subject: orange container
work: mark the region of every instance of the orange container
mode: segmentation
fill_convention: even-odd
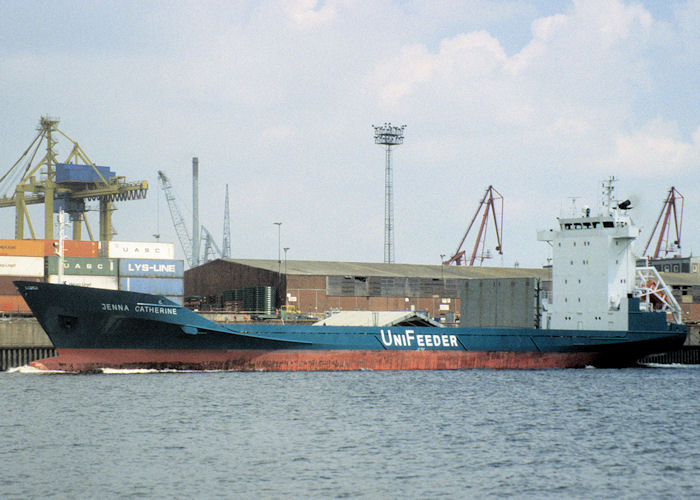
[[[43,282],[45,280],[42,278],[34,277],[12,276],[0,276],[0,296],[9,295],[19,295],[19,292],[13,283],[16,280],[39,282]]]
[[[99,252],[99,242],[94,241],[74,240],[64,240],[64,257],[97,257]],[[52,256],[57,255],[58,240],[39,240],[43,242],[43,256]]]
[[[12,240],[0,239],[0,256],[19,256],[38,257],[45,256],[44,246],[45,248],[44,240],[33,240],[29,239],[17,240]]]
[[[21,295],[0,295],[0,312],[7,313],[31,313],[31,311],[24,300]]]

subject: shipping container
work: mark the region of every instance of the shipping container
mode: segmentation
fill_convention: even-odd
[[[39,257],[44,256],[44,245],[43,240],[32,240],[28,239],[18,240],[14,240],[0,239],[0,256],[16,256]]]
[[[21,295],[0,295],[0,312],[5,313],[31,313],[31,311]]]
[[[76,164],[71,164],[55,163],[55,182],[59,183],[66,182],[83,182],[100,183],[107,182],[117,174],[107,166],[96,166]],[[99,176],[97,172],[99,170]]]
[[[13,282],[18,280],[23,281],[44,282],[43,278],[36,277],[22,276],[0,276],[0,295],[18,295],[19,293]]]
[[[134,242],[110,241],[108,242],[101,242],[101,256],[110,258],[141,259],[174,259],[174,243]]]
[[[44,276],[44,257],[6,256],[0,256],[0,276],[19,276],[42,277]]]
[[[58,247],[58,240],[30,239],[23,240],[0,240],[0,255],[5,256],[23,256],[36,257],[57,255]],[[92,241],[72,240],[64,240],[64,256],[77,257],[97,257],[99,253],[99,242]]]
[[[94,288],[99,288],[113,290],[118,290],[118,278],[114,276],[76,275],[63,275],[63,282],[64,284]],[[56,275],[49,275],[46,282],[53,283],[59,283],[58,276]]]
[[[64,240],[64,257],[99,257],[99,242],[95,241],[77,240]],[[43,242],[44,248],[44,256],[55,256],[58,252],[58,240],[37,240]]]
[[[128,259],[119,259],[119,277],[146,277],[169,278],[180,278],[184,277],[184,262],[180,260]]]
[[[114,259],[95,257],[89,258],[65,257],[63,273],[66,275],[80,275],[103,276],[117,276],[118,272],[118,261]],[[46,275],[58,275],[58,257],[46,257]]]
[[[119,279],[119,289],[126,291],[133,291],[161,295],[184,295],[184,283],[182,278],[155,278],[133,277],[123,277]]]
[[[177,304],[182,306],[184,303],[184,299],[183,295],[167,295],[169,296],[164,296],[168,299]]]

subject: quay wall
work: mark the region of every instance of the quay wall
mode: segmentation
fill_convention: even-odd
[[[35,318],[23,317],[5,317],[0,319],[0,371],[5,371],[12,368],[26,365],[35,360],[55,355],[55,348]]]

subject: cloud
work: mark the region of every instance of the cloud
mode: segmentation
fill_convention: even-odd
[[[323,2],[317,0],[292,0],[285,3],[284,10],[286,15],[299,27],[303,29],[310,29],[327,23],[333,20],[337,15],[336,6],[331,2],[326,2],[325,5],[318,5]]]
[[[695,131],[691,141],[682,141],[676,124],[667,122],[659,118],[647,123],[641,128],[631,133],[619,135],[616,139],[616,147],[614,165],[619,171],[623,171],[635,176],[655,178],[662,174],[666,175],[677,173],[685,169],[696,168],[700,163],[700,127]]]
[[[700,67],[699,4],[676,2],[661,21],[651,14],[660,11],[653,3],[594,0],[552,3],[469,0],[371,2],[302,0],[285,2],[181,2],[133,4],[140,16],[124,16],[122,5],[102,4],[86,9],[56,8],[50,23],[37,22],[30,31],[20,28],[43,18],[33,3],[18,4],[0,23],[7,44],[0,44],[0,92],[6,97],[0,156],[14,159],[30,140],[40,113],[58,114],[67,133],[80,142],[94,161],[112,166],[129,178],[154,180],[156,169],[164,169],[180,188],[186,205],[191,156],[200,156],[200,213],[208,215],[213,233],[220,226],[223,184],[230,183],[237,255],[277,257],[273,220],[284,220],[283,233],[297,258],[326,257],[339,260],[382,259],[383,153],[372,141],[371,123],[407,123],[406,142],[395,152],[396,252],[403,262],[437,262],[440,253],[456,244],[485,188],[491,183],[505,196],[506,245],[523,264],[540,263],[533,234],[568,196],[595,197],[597,181],[615,173],[645,200],[661,198],[650,176],[673,176],[673,182],[687,191],[697,186],[700,105],[692,87]],[[156,182],[147,202],[121,205],[115,223],[154,212]],[[130,228],[123,222],[122,239],[149,239],[151,221]],[[13,217],[5,218],[2,234],[13,232]]]

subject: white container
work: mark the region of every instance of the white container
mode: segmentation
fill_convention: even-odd
[[[44,273],[44,261],[43,257],[6,256],[0,256],[0,275],[5,276],[43,277]]]
[[[107,257],[112,258],[141,259],[174,259],[175,252],[173,243],[137,242],[110,241],[107,245]]]
[[[118,289],[118,278],[115,276],[68,275],[67,275],[63,275],[63,282],[64,284],[94,288],[99,288],[103,289],[116,290]],[[56,275],[48,275],[48,283],[59,283],[58,276]]]

